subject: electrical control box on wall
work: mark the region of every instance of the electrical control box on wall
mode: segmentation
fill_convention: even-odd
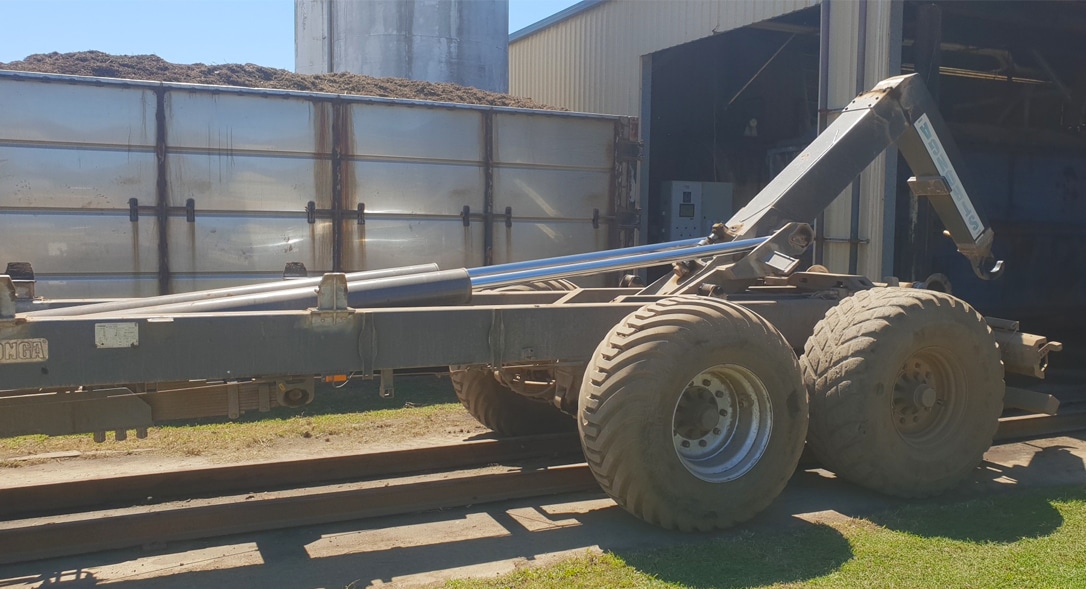
[[[714,223],[727,221],[732,215],[732,183],[685,181],[664,181],[662,185],[662,214],[666,220],[661,225],[665,233],[660,241],[671,241],[708,236]]]

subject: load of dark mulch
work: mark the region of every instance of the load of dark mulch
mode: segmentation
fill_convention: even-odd
[[[97,51],[33,54],[20,61],[0,63],[0,69],[45,73],[156,81],[319,92],[524,108],[555,109],[524,98],[447,83],[437,83],[396,78],[378,78],[350,73],[298,74],[285,70],[249,64],[227,64],[215,65],[170,63],[155,55],[113,55]]]

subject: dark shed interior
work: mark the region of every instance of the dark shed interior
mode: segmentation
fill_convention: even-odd
[[[1086,3],[984,1],[904,2],[902,71],[924,75],[963,153],[966,185],[973,200],[986,212],[996,232],[995,254],[1007,262],[1004,277],[991,283],[977,279],[943,232],[940,222],[922,201],[912,215],[906,164],[900,161],[896,207],[894,274],[905,280],[918,280],[937,272],[949,276],[954,292],[986,314],[1021,320],[1023,329],[1075,341],[1086,326],[1086,242],[1078,236],[1086,229]],[[816,134],[820,7],[815,7],[656,53],[650,57],[651,81],[646,108],[649,143],[648,241],[662,240],[660,184],[668,180],[720,181],[733,183],[735,209],[746,203]]]

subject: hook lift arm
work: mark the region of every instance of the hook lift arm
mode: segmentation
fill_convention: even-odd
[[[820,214],[873,160],[890,146],[896,144],[914,173],[907,183],[914,194],[928,198],[962,254],[969,260],[976,275],[988,281],[1002,274],[1003,262],[994,260],[991,250],[994,235],[981,208],[969,198],[956,166],[961,158],[932,97],[916,73],[889,78],[854,99],[833,122],[749,203],[724,224],[725,235],[718,231],[708,240],[745,239],[781,231],[794,235],[795,228],[788,225],[807,223]],[[782,269],[755,259],[737,261],[731,270],[722,270],[728,279],[746,261],[745,278],[760,272],[777,273]],[[676,281],[688,285],[705,274],[696,271],[690,278]],[[776,252],[795,256],[803,252],[794,248]],[[686,290],[673,281],[670,290]],[[747,257],[769,254],[756,250]],[[774,240],[785,244],[789,240]]]

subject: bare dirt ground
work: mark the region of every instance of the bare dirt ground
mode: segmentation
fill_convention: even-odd
[[[313,403],[300,409],[277,408],[268,413],[248,412],[239,420],[214,419],[179,422],[151,428],[146,439],[137,439],[130,431],[128,440],[96,443],[87,435],[50,437],[36,436],[0,440],[0,488],[59,480],[124,475],[227,464],[308,458],[450,444],[464,440],[492,437],[491,432],[476,421],[458,403],[448,378],[420,375],[397,378],[397,395],[385,400],[377,395],[377,381],[356,379],[342,387],[320,384]]]
[[[110,55],[96,50],[70,53],[33,54],[22,60],[0,64],[0,69],[32,72],[142,80],[305,91],[511,107],[555,110],[555,108],[537,103],[529,99],[446,83],[436,83],[396,78],[381,78],[345,73],[307,75],[253,64],[174,64],[154,55]]]
[[[122,476],[217,466],[286,460],[294,460],[455,444],[462,441],[493,438],[493,434],[465,413],[439,416],[436,420],[393,419],[377,424],[360,424],[356,431],[342,435],[327,437],[275,437],[248,448],[217,451],[211,449],[198,455],[184,455],[150,444],[141,448],[98,450],[74,450],[26,455],[6,460],[0,470],[0,488],[33,484],[46,484],[57,481],[80,480],[110,476]],[[416,427],[421,422],[435,427],[422,432]]]

